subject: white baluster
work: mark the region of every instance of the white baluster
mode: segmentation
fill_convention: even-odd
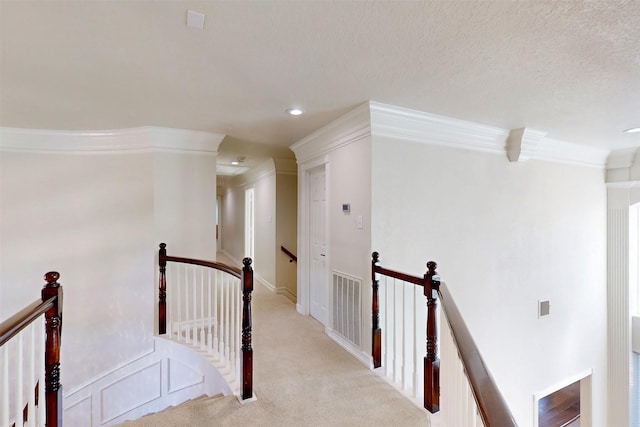
[[[36,333],[34,324],[33,323],[28,327],[29,351],[29,371],[27,379],[28,387],[28,421],[27,425],[30,427],[35,427],[35,396],[34,389],[36,381],[35,376],[36,355],[35,350],[35,339],[34,334]]]
[[[207,338],[207,350],[210,354],[212,351],[212,336],[213,338],[212,329],[213,325],[212,316],[212,285],[211,270],[208,270],[208,287],[207,285],[208,293],[207,304],[208,308],[207,327],[208,325]]]
[[[242,316],[243,298],[242,300],[243,292],[243,284],[241,280],[237,280],[237,296],[238,300],[237,305],[238,308],[237,313],[237,330],[236,335],[237,339],[236,350],[236,379],[241,382],[240,361],[241,347],[242,325]]]
[[[218,297],[220,289],[221,273],[216,270],[215,275],[213,308],[213,320],[214,324],[213,339],[213,349],[216,356],[219,354],[219,330],[218,309]]]
[[[176,265],[176,281],[175,279],[176,287],[175,292],[177,296],[177,319],[176,317],[177,325],[177,339],[180,340],[182,336],[182,282],[181,284],[182,277],[180,273],[180,269]]]
[[[230,357],[229,361],[231,372],[235,372],[235,347],[237,339],[236,336],[236,319],[235,315],[236,311],[235,307],[236,303],[236,291],[235,280],[232,279],[230,282],[230,344]]]
[[[221,279],[220,288],[219,311],[219,357],[222,362],[224,359],[224,350],[225,342],[226,338],[224,333],[226,325],[224,316],[225,308],[224,302],[226,277],[223,276]]]
[[[225,344],[224,359],[227,364],[229,361],[229,357],[230,349],[229,345],[230,335],[230,291],[231,291],[230,286],[230,282],[229,275],[227,275],[225,298]]]
[[[9,343],[7,343],[1,347],[0,347],[2,363],[2,373],[0,383],[1,381],[0,406],[0,425],[5,426],[9,426],[9,354],[8,349]]]
[[[16,354],[16,369],[15,373],[16,377],[15,388],[15,420],[16,426],[23,424],[22,419],[24,404],[23,398],[24,388],[24,379],[23,364],[24,360],[23,356],[24,354],[23,349],[24,345],[23,340],[23,333],[19,333],[15,338],[17,343]]]
[[[38,338],[37,351],[39,360],[38,365],[38,425],[44,425],[46,418],[45,386],[45,345],[46,347],[45,338],[45,323],[44,316],[42,316],[38,322]]]
[[[192,292],[193,296],[192,309],[192,345],[197,346],[198,337],[197,328],[197,273],[196,271],[197,267],[193,265],[192,270]]]
[[[200,267],[200,300],[200,349],[206,349],[205,328],[205,319],[204,302],[205,298],[204,287],[204,268]]]
[[[174,295],[173,289],[169,289],[169,283],[173,280],[173,276],[171,273],[171,269],[172,263],[167,263],[166,268],[165,274],[166,288],[166,315],[167,317],[166,322],[167,334],[170,339],[174,338],[173,337],[173,321]]]
[[[418,286],[413,286],[413,325],[414,329],[413,334],[413,346],[412,344],[413,352],[413,390],[412,394],[414,398],[419,400],[420,397],[424,398],[423,393],[420,393],[419,384],[419,369],[418,360],[419,362],[418,349],[422,346],[418,335],[419,326],[419,322],[417,313],[418,309],[417,305],[420,300],[418,292],[419,288]]]

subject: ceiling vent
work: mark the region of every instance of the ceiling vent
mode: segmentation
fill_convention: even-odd
[[[204,28],[205,15],[201,13],[193,11],[188,9],[187,12],[187,26],[193,28],[203,30]]]

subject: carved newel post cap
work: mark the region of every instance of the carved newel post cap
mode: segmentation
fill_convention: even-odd
[[[159,247],[161,248],[159,249],[165,249],[166,247],[166,243],[160,243]]]
[[[52,287],[57,287],[60,285],[56,282],[60,277],[60,273],[54,271],[50,271],[52,272],[49,272],[44,275],[44,279],[47,283],[47,286]]]
[[[245,257],[243,260],[243,265],[246,267],[250,267],[252,263],[252,259],[249,257]]]
[[[375,251],[372,254],[372,259],[374,263],[377,263],[379,260],[379,253]]]
[[[434,261],[430,261],[426,263],[429,273],[436,274],[437,263]]]

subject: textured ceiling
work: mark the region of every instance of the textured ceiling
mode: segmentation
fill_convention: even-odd
[[[288,146],[366,100],[371,100],[510,129],[529,127],[547,132],[551,138],[598,147],[617,148],[640,145],[640,134],[624,134],[622,130],[640,125],[640,1],[374,1],[253,1],[12,1],[0,0],[0,126],[51,129],[116,129],[148,125],[208,131],[230,135],[229,141]],[[203,32],[186,26],[186,7],[207,15]],[[303,117],[288,117],[284,110],[295,104],[307,110]]]

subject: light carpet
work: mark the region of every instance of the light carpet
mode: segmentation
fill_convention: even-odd
[[[339,346],[324,333],[324,327],[313,318],[299,315],[293,303],[283,296],[271,292],[261,284],[256,282],[253,299],[254,392],[258,400],[242,405],[232,396],[193,401],[166,411],[121,424],[128,427],[232,426],[429,426],[429,415]]]

